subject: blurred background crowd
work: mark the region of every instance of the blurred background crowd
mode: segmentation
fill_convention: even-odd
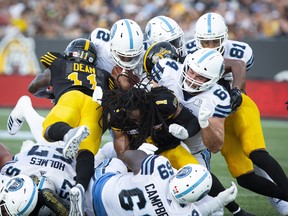
[[[148,21],[153,17],[159,15],[165,15],[175,19],[185,32],[188,39],[194,37],[194,27],[196,19],[208,11],[214,11],[222,14],[225,18],[228,26],[230,39],[242,40],[247,38],[251,39],[255,38],[259,39],[264,38],[288,38],[288,0],[282,0],[207,0],[203,1],[193,0],[107,0],[60,0],[0,0],[0,38],[16,28],[20,29],[26,36],[34,37],[57,38],[75,38],[81,36],[87,36],[97,27],[103,27],[109,29],[114,22],[122,18],[129,18],[134,20],[142,27],[143,31]]]

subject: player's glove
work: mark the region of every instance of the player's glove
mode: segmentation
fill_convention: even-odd
[[[181,140],[184,140],[188,138],[189,136],[188,131],[182,126],[178,124],[174,123],[172,124],[170,124],[169,127],[169,133],[170,133],[175,137]]]
[[[213,116],[213,110],[207,106],[207,105],[204,101],[200,107],[198,117],[198,121],[201,128],[205,128],[208,127],[209,123],[209,120],[208,119]]]
[[[158,149],[159,148],[154,145],[149,143],[144,143],[140,146],[139,146],[137,150],[139,150],[143,151],[147,154],[154,154]]]
[[[230,93],[230,100],[232,112],[236,111],[236,110],[242,103],[242,93],[241,95],[242,91],[240,89],[236,88],[232,88],[229,93]]]
[[[230,187],[218,194],[216,198],[223,207],[227,205],[229,203],[235,200],[237,195],[238,191],[237,187],[234,182],[231,182],[231,187]]]

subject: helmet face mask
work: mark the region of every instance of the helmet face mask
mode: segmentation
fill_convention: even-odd
[[[174,177],[170,180],[169,187],[170,192],[174,198],[180,204],[187,204],[192,203],[198,201],[208,194],[211,188],[212,184],[212,178],[210,172],[204,166],[197,164],[189,164],[179,169]]]
[[[73,59],[76,61],[81,62],[85,62],[91,64],[95,64],[97,56],[97,52],[95,47],[93,43],[89,40],[84,38],[79,38],[70,42],[63,53],[65,58],[68,60],[72,60]]]
[[[6,180],[2,189],[1,190],[1,205],[0,203],[1,213],[2,213],[10,215],[29,215],[34,209],[37,203],[38,199],[38,192],[37,187],[33,180],[28,176],[24,175],[20,175],[13,177],[10,179]]]
[[[144,44],[143,46],[144,39],[142,31],[139,25],[135,21],[128,19],[123,19],[116,22],[112,27],[110,31],[111,33],[110,45],[110,49],[114,62],[119,66],[124,69],[129,70],[136,68],[139,63],[141,59],[141,55],[144,49]]]
[[[183,69],[179,76],[179,80],[178,84],[180,88],[190,93],[195,93],[204,91],[214,86],[214,85],[222,76],[224,72],[224,59],[220,52],[213,49],[208,48],[204,48],[198,50],[192,54],[187,55],[183,64]]]
[[[175,46],[178,51],[180,55],[185,55],[185,44],[184,33],[180,26],[172,19],[168,17],[164,16],[157,16],[153,18],[146,24],[145,31],[148,43],[151,45],[158,42],[166,41],[170,42],[173,46]]]
[[[223,54],[225,42],[228,40],[228,29],[222,16],[216,13],[206,13],[199,18],[196,23],[195,32],[195,39],[196,45],[198,49],[205,48],[213,48]]]

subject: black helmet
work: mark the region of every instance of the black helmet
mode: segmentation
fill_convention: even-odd
[[[64,56],[67,60],[74,59],[75,61],[91,63],[91,64],[95,64],[96,59],[97,55],[96,49],[93,43],[87,39],[83,38],[79,38],[70,42],[66,48],[63,54],[64,54]]]
[[[171,43],[167,41],[162,41],[164,42],[159,42],[154,44],[149,47],[145,53],[143,62],[144,70],[149,76],[153,67],[160,59],[167,58],[173,59],[177,61],[178,61],[180,56],[179,55],[177,50]]]

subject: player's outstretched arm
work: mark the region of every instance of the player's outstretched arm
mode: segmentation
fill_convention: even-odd
[[[231,186],[217,195],[217,197],[206,202],[204,202],[197,206],[199,210],[202,214],[204,216],[208,216],[222,208],[232,201],[235,200],[237,195],[238,191],[237,187],[234,182],[231,182]]]

